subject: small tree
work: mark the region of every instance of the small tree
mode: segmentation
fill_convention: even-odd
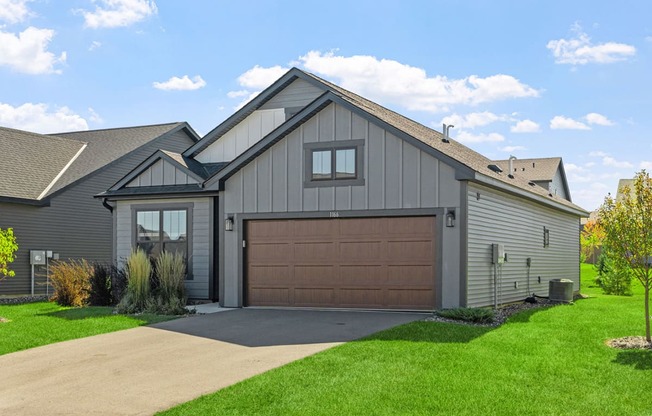
[[[608,194],[599,212],[600,217],[599,221],[604,231],[603,247],[609,254],[612,261],[619,267],[631,270],[632,275],[641,283],[644,289],[645,327],[647,342],[652,342],[650,331],[650,315],[649,300],[652,281],[652,177],[643,169],[634,176],[633,189],[628,186],[622,187],[621,192],[623,197],[616,201]]]
[[[580,236],[581,252],[586,262],[597,262],[597,250],[601,247],[604,236],[604,230],[598,221],[590,221],[585,224]]]
[[[0,229],[0,280],[1,280],[7,277],[11,277],[15,275],[14,271],[10,270],[9,266],[14,260],[14,254],[18,248],[12,227],[5,230]]]

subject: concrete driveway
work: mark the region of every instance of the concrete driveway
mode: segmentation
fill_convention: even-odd
[[[424,318],[423,314],[401,313],[253,309],[238,309],[207,315],[193,316],[163,323],[54,344],[0,356],[0,414],[15,415],[148,415],[225,387],[255,375],[329,348],[394,326]]]

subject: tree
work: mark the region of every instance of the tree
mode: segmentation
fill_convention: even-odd
[[[628,186],[621,188],[622,197],[617,200],[608,195],[599,211],[599,221],[604,231],[603,249],[608,253],[611,259],[617,266],[631,270],[632,275],[641,283],[644,289],[645,329],[647,342],[652,343],[650,331],[650,315],[649,300],[652,281],[652,179],[646,170],[636,173],[633,183],[633,189]]]
[[[5,279],[3,278],[14,276],[15,273],[9,269],[9,265],[14,261],[14,254],[18,248],[12,227],[5,230],[0,229],[0,280]]]
[[[595,262],[597,259],[597,250],[601,247],[604,236],[604,230],[598,221],[590,221],[585,224],[580,236],[581,250],[586,262],[590,261]]]

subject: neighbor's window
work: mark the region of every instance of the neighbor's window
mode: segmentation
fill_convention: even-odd
[[[550,240],[549,242],[549,240],[550,236],[549,229],[545,227],[543,227],[543,247],[545,248],[549,247]]]
[[[345,148],[343,149],[318,149],[312,150],[312,180],[328,180],[353,179],[357,179],[356,158],[357,148]]]
[[[188,218],[187,209],[180,209],[168,210],[162,209],[160,210],[144,210],[136,212],[136,247],[141,249],[152,258],[156,258],[163,250],[174,253],[180,252],[187,260],[188,254],[188,237],[187,233],[188,225]]]

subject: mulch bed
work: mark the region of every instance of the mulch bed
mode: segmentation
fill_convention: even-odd
[[[44,295],[38,295],[34,296],[30,296],[8,297],[0,297],[0,305],[9,305],[16,304],[31,303],[44,301],[48,301],[48,296]]]
[[[647,342],[644,336],[628,336],[620,338],[608,340],[606,342],[607,345],[613,348],[620,349],[652,350],[652,343]]]

